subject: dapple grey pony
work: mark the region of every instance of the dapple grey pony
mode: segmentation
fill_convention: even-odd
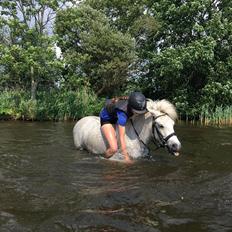
[[[176,110],[173,104],[166,100],[162,100],[154,101],[148,99],[147,104],[147,108],[148,112],[142,115],[135,115],[127,122],[126,127],[126,143],[128,152],[131,157],[135,159],[146,156],[148,154],[149,150],[147,146],[152,138],[159,146],[166,147],[168,151],[178,157],[181,146],[181,144],[176,135],[174,131],[174,125],[177,118]],[[88,116],[79,120],[76,124],[73,129],[74,143],[77,149],[85,149],[91,153],[96,154],[104,154],[107,148],[107,142],[101,130],[100,122],[100,118],[95,116]],[[119,152],[114,155],[111,159],[118,159]],[[117,126],[116,126],[116,133],[118,133]]]

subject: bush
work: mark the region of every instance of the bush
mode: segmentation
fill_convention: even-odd
[[[81,89],[78,91],[62,91],[38,92],[36,101],[31,100],[29,94],[21,91],[5,91],[0,94],[0,112],[1,118],[7,118],[27,120],[71,120],[78,119],[85,116],[90,115],[98,115],[100,110],[103,105],[103,99],[98,99],[94,93],[87,89]]]

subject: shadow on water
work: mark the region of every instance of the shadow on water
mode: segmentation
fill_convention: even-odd
[[[186,231],[190,232],[203,231],[232,231],[232,160],[231,156],[232,146],[232,128],[225,128],[203,127],[183,124],[179,124],[176,129],[183,146],[182,155],[177,158],[167,154],[164,150],[158,150],[155,155],[154,149],[151,144],[153,159],[137,161],[132,165],[108,161],[92,155],[84,151],[78,151],[74,149],[72,138],[72,131],[73,123],[0,122],[0,231],[4,232],[13,231],[69,232],[80,231],[130,231],[173,232]]]

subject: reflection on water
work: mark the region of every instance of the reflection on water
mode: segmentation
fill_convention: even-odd
[[[161,150],[156,151],[152,160],[141,160],[132,165],[108,161],[92,155],[84,151],[78,151],[74,149],[72,138],[72,131],[73,123],[0,122],[0,231],[40,232],[79,231],[139,231],[169,232],[184,231],[192,232],[201,231],[232,231],[232,145],[231,141],[232,133],[232,128],[224,128],[202,127],[182,124],[178,125],[176,129],[183,146],[182,156],[176,158]]]

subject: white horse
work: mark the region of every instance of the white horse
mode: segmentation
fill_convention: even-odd
[[[177,118],[177,114],[174,106],[170,102],[166,100],[154,101],[148,99],[147,103],[147,107],[148,113],[141,115],[135,115],[127,122],[126,127],[126,143],[128,152],[131,157],[136,159],[148,155],[149,151],[147,146],[152,138],[160,147],[166,147],[168,151],[178,157],[181,145],[174,131],[174,125]],[[76,124],[73,129],[74,142],[75,146],[79,149],[85,149],[91,153],[96,154],[104,154],[107,148],[107,142],[101,130],[100,122],[100,118],[95,116],[88,116],[79,120]],[[119,156],[120,152],[109,159],[122,159]],[[116,127],[116,133],[118,133],[117,125]]]

